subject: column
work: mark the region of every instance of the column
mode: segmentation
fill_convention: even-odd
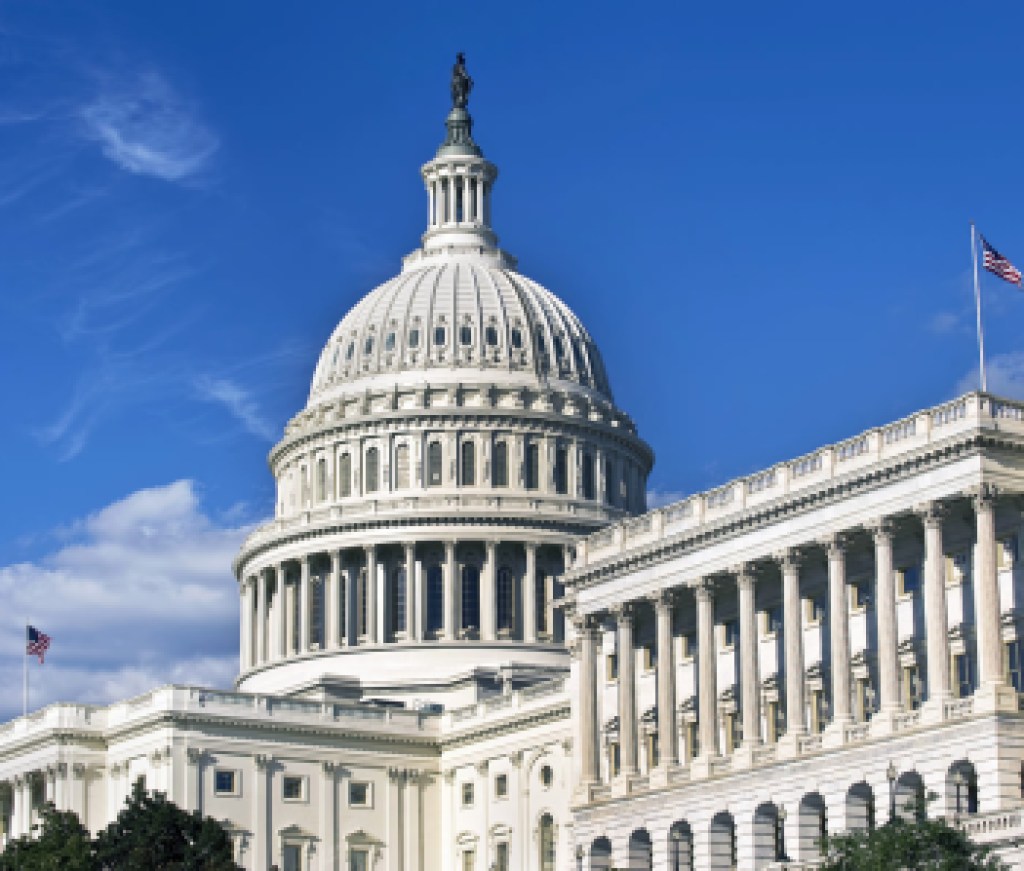
[[[976,532],[974,582],[974,598],[978,660],[978,681],[980,687],[1004,684],[1002,659],[1001,618],[996,556],[995,517],[995,492],[987,486],[974,496],[974,508],[976,516]]]
[[[256,646],[255,655],[259,664],[269,661],[268,638],[268,586],[266,572],[262,570],[257,573],[255,580],[257,592],[256,627]]]
[[[275,659],[283,659],[287,654],[287,615],[285,582],[286,578],[284,563],[279,563],[275,571],[275,599],[274,603],[276,634],[276,640]]]
[[[786,712],[787,734],[793,736],[805,733],[803,631],[799,582],[799,555],[791,549],[782,558],[784,643],[786,693]]]
[[[702,579],[695,589],[697,610],[698,658],[698,722],[700,750],[700,756],[705,759],[709,759],[717,755],[718,720],[717,711],[717,660],[714,638],[714,601],[711,583],[706,579]]]
[[[887,713],[898,710],[900,706],[898,687],[896,608],[895,601],[895,581],[893,569],[892,542],[892,526],[890,521],[884,519],[873,528],[876,573],[875,588],[877,631],[877,646],[880,710]]]
[[[579,644],[578,699],[577,710],[579,718],[580,738],[580,786],[582,790],[599,781],[599,737],[597,717],[597,652],[599,641],[599,631],[593,618],[584,617],[577,620],[576,631]]]
[[[455,541],[446,541],[444,545],[445,549],[445,564],[443,582],[443,637],[447,640],[453,640],[456,636],[457,619],[456,612],[456,572]]]
[[[527,643],[535,643],[537,639],[536,610],[536,579],[537,545],[528,541],[524,546],[525,550],[525,571],[523,579],[522,599],[523,605],[523,640]]]
[[[310,558],[308,554],[301,557],[300,564],[300,581],[298,593],[299,624],[299,653],[308,652],[310,647]]]
[[[436,196],[435,191],[436,185],[436,181],[431,181],[428,187],[428,226],[433,227],[436,222],[436,214],[435,210]]]
[[[839,535],[832,537],[827,544],[828,570],[830,646],[831,662],[831,697],[832,722],[840,726],[851,721],[851,690],[848,594],[846,582],[846,541]]]
[[[285,584],[284,588],[285,618],[285,650],[287,656],[292,656],[296,651],[296,640],[295,636],[296,622],[296,606],[297,584]]]
[[[366,613],[364,630],[368,643],[374,643],[382,640],[377,635],[377,613],[379,603],[377,599],[377,580],[378,570],[376,548],[373,544],[365,547],[365,585]]]
[[[337,763],[328,760],[322,762],[322,770],[321,785],[319,800],[319,824],[321,861],[320,868],[334,868],[334,859],[338,848],[337,839],[336,822],[338,818],[336,807],[337,793],[337,771],[339,767]]]
[[[631,604],[627,603],[618,608],[615,613],[617,626],[618,684],[618,701],[620,770],[623,777],[628,777],[637,773],[637,726],[635,684],[635,668],[633,638],[633,610]]]
[[[410,770],[407,774],[405,793],[404,819],[406,836],[405,841],[406,849],[402,871],[420,871],[421,863],[422,818],[420,793],[423,777],[418,770]]]
[[[418,625],[418,613],[421,607],[417,594],[415,547],[415,543],[407,542],[404,546],[405,570],[405,581],[406,585],[405,596],[405,629],[407,638],[418,641],[421,637]]]
[[[332,649],[337,648],[339,644],[340,600],[341,578],[341,552],[336,549],[330,553],[331,567],[325,592],[325,647]]]
[[[424,561],[417,558],[414,562],[415,572],[415,597],[415,640],[420,641],[425,639],[427,626],[426,617],[427,611],[425,571]]]
[[[752,569],[746,565],[737,571],[738,604],[739,608],[741,708],[743,744],[748,747],[760,744],[760,682],[758,670],[758,645],[756,621],[755,592],[755,579]]]
[[[485,541],[486,558],[480,582],[480,634],[481,640],[488,641],[494,640],[496,635],[496,542],[492,540]]]
[[[676,673],[673,637],[673,611],[674,597],[671,591],[663,591],[655,598],[657,657],[656,673],[657,689],[657,719],[659,754],[659,765],[663,768],[676,765],[678,761],[676,718]]]
[[[252,623],[253,610],[252,605],[252,587],[250,583],[250,579],[246,577],[241,580],[240,585],[241,600],[240,607],[240,670],[244,672],[253,664]]]
[[[483,176],[479,176],[476,181],[475,189],[476,193],[475,220],[477,224],[484,224],[484,200],[483,196],[484,180]]]
[[[253,868],[261,869],[269,866],[272,861],[273,837],[268,824],[268,799],[270,770],[270,757],[258,753],[254,758],[254,769],[252,790],[253,806],[252,810],[253,828],[253,842],[252,846]]]
[[[941,709],[950,694],[950,652],[949,648],[944,555],[942,522],[944,514],[943,506],[938,503],[930,503],[921,514],[924,530],[924,599],[927,671],[928,703]]]
[[[358,620],[360,572],[358,564],[350,565],[347,571],[347,580],[345,593],[346,597],[346,613],[345,640],[346,646],[356,646],[359,642]]]

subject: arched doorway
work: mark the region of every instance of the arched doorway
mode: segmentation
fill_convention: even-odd
[[[668,833],[668,845],[669,871],[693,871],[693,837],[692,830],[688,822],[682,820],[674,822]]]
[[[805,795],[800,802],[798,812],[798,842],[797,859],[806,860],[820,857],[822,853],[824,840],[827,834],[827,819],[825,803],[820,793],[814,792]]]
[[[916,819],[923,819],[925,815],[925,790],[923,780],[918,772],[911,770],[900,775],[895,784],[895,816],[910,822]]]
[[[948,816],[968,814],[974,814],[978,812],[978,785],[976,769],[969,760],[963,759],[955,762],[949,767],[945,780],[945,811]]]
[[[646,829],[637,829],[631,833],[628,844],[628,863],[627,868],[631,871],[652,871],[652,844],[650,836]]]
[[[715,815],[711,822],[709,834],[709,862],[708,867],[709,871],[731,871],[737,867],[737,850],[735,822],[732,814],[727,811],[722,811]]]
[[[875,804],[874,795],[870,785],[862,781],[852,785],[847,792],[846,801],[846,828],[851,831],[858,830],[873,830],[875,826]]]
[[[590,871],[608,871],[611,867],[611,843],[607,837],[599,837],[593,841],[590,851]]]
[[[783,820],[780,815],[778,807],[773,803],[767,802],[758,806],[754,813],[753,828],[753,847],[754,869],[762,869],[773,862],[783,860],[785,856],[785,840],[783,828]]]

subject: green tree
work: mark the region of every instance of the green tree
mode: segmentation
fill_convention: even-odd
[[[0,857],[0,871],[97,871],[97,866],[89,833],[73,812],[56,810],[52,804],[46,803],[40,812],[42,820],[38,828],[38,838],[22,837],[11,841]]]
[[[857,831],[826,838],[825,849],[827,857],[821,871],[893,871],[897,869],[939,871],[1004,871],[1007,867],[985,847],[973,843],[961,829],[947,824],[944,820],[923,818],[910,821],[898,819],[870,831]]]
[[[234,861],[230,836],[218,822],[197,812],[188,813],[171,802],[161,793],[148,793],[137,783],[132,794],[115,821],[97,835],[94,844],[94,852],[100,869],[114,871],[122,869],[153,869],[157,871],[241,871]]]

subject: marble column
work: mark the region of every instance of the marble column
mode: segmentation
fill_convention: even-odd
[[[585,790],[587,786],[598,782],[600,769],[598,760],[599,740],[597,713],[597,652],[600,633],[592,619],[580,618],[577,622],[576,629],[580,652],[578,678],[578,695],[577,710],[579,718],[580,738],[580,787]]]
[[[895,594],[895,578],[893,568],[893,535],[891,522],[883,520],[872,528],[875,552],[875,602],[877,626],[877,652],[880,711],[891,712],[899,709],[897,637]]]
[[[523,578],[522,600],[523,604],[523,640],[528,643],[533,643],[537,642],[536,605],[536,581],[537,545],[528,541],[524,546],[525,550],[525,570]]]
[[[367,642],[371,644],[382,640],[377,635],[377,612],[380,604],[377,598],[377,585],[378,565],[376,545],[365,546],[365,588],[366,606],[364,632]]]
[[[302,557],[300,561],[300,579],[298,593],[299,632],[299,653],[307,653],[310,648],[310,558],[308,554]]]
[[[255,619],[256,623],[256,648],[255,653],[258,663],[262,664],[269,660],[268,639],[269,620],[268,605],[268,581],[266,571],[260,570],[255,578],[257,594],[257,606]]]
[[[673,613],[674,595],[669,591],[663,591],[655,597],[657,656],[656,674],[657,688],[657,719],[659,754],[659,765],[664,768],[678,763],[678,755],[676,721],[676,674],[673,637]]]
[[[358,623],[359,617],[360,577],[361,570],[358,563],[353,564],[351,560],[347,572],[347,579],[345,593],[346,599],[345,630],[345,646],[353,647],[358,645],[360,636]]]
[[[805,721],[805,700],[802,607],[799,582],[799,554],[791,549],[782,556],[784,645],[786,693],[786,716],[787,734],[793,736],[804,734],[806,730]]]
[[[637,725],[635,679],[635,657],[633,643],[633,626],[634,614],[632,605],[626,602],[615,611],[617,630],[619,742],[620,762],[620,773],[626,777],[637,773]]]
[[[709,580],[704,579],[695,587],[698,645],[698,720],[700,756],[706,760],[718,755],[717,669],[717,658],[714,635],[715,628],[713,588]]]
[[[445,564],[443,582],[443,638],[450,641],[455,639],[458,625],[456,587],[457,583],[456,574],[456,547],[454,541],[446,541],[444,545],[445,549]]]
[[[1003,672],[1001,628],[1001,611],[997,571],[995,524],[995,493],[992,487],[986,486],[973,497],[976,520],[976,533],[974,575],[974,599],[978,661],[978,681],[980,687],[1000,685],[1005,683]]]
[[[244,671],[253,665],[254,654],[253,647],[253,618],[252,587],[251,578],[245,577],[240,584],[241,601],[240,608],[241,612],[240,629],[240,670]]]
[[[486,641],[491,641],[495,639],[496,633],[496,554],[497,545],[495,541],[489,539],[485,544],[486,556],[480,580],[480,639]]]
[[[275,659],[283,659],[290,651],[287,645],[288,633],[286,593],[286,579],[285,566],[283,562],[278,564],[276,568],[275,599],[275,619],[277,630]]]
[[[341,560],[341,554],[339,550],[333,549],[330,554],[331,566],[324,597],[325,601],[325,648],[334,649],[339,646],[339,637],[341,633],[339,628],[340,618],[340,595],[342,575]]]
[[[760,681],[758,669],[758,647],[755,596],[755,576],[751,567],[743,566],[737,572],[740,644],[740,683],[743,744],[748,747],[754,746],[760,743]]]
[[[944,515],[943,506],[938,503],[931,503],[920,513],[924,529],[924,599],[928,700],[929,706],[942,706],[950,694],[950,654],[948,632],[945,567],[942,524]]]
[[[405,621],[404,621],[406,637],[412,640],[419,640],[421,636],[418,630],[418,613],[420,609],[420,603],[417,597],[415,542],[406,542],[404,547],[405,581],[406,586],[405,593]]]
[[[830,648],[831,662],[831,700],[832,720],[834,724],[841,725],[851,722],[851,680],[848,593],[846,581],[846,541],[840,536],[834,536],[827,542],[828,572]]]

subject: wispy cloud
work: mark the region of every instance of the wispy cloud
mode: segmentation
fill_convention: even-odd
[[[987,388],[989,392],[1003,397],[1024,400],[1024,350],[998,355],[986,361]],[[977,366],[959,381],[955,389],[957,395],[978,389],[979,373]]]
[[[194,384],[197,394],[201,399],[222,405],[243,427],[247,432],[269,441],[274,441],[278,434],[272,423],[262,415],[257,402],[249,391],[237,383],[229,379],[203,375],[196,378]]]
[[[159,73],[149,72],[139,76],[130,84],[108,82],[102,92],[91,102],[80,109],[84,137],[98,143],[104,156],[125,171],[173,182],[194,182],[205,175],[219,146],[218,136],[197,118],[194,111]]]
[[[690,495],[681,491],[669,491],[653,489],[647,491],[646,497],[648,510],[662,507],[680,501]]]
[[[0,596],[6,604],[0,615],[0,633],[17,638],[25,618],[44,629],[54,640],[44,671],[34,683],[33,707],[59,699],[89,702],[106,702],[168,682],[191,682],[227,686],[237,670],[237,593],[229,565],[249,526],[218,524],[204,512],[197,486],[185,479],[168,485],[140,490],[68,526],[55,549],[36,561],[0,566]],[[0,680],[6,686],[18,685],[21,663],[0,664]],[[0,699],[0,721],[17,713],[9,699]]]
[[[952,312],[944,311],[932,315],[925,323],[926,329],[930,332],[940,335],[945,335],[960,330],[965,324],[965,318],[961,315]]]

